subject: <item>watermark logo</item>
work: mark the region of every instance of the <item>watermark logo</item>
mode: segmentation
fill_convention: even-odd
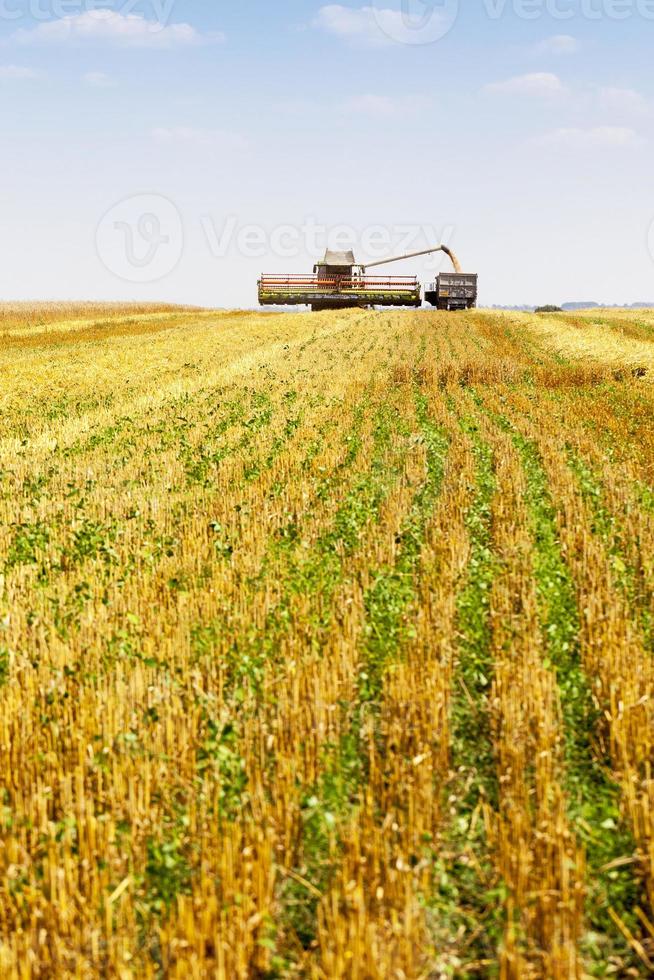
[[[654,262],[654,219],[650,225],[648,235],[648,242],[649,252],[652,259]]]
[[[394,256],[402,257],[419,251],[423,270],[436,270],[444,260],[442,253],[428,254],[424,252],[441,244],[449,245],[455,234],[453,225],[410,224],[372,225],[357,228],[351,225],[326,225],[310,215],[297,225],[283,224],[268,228],[258,224],[243,223],[235,213],[216,220],[209,214],[182,217],[177,206],[167,198],[157,194],[149,193],[129,197],[112,206],[98,223],[96,234],[96,249],[99,259],[108,271],[124,281],[132,283],[155,283],[174,273],[181,259],[185,246],[185,227],[198,249],[206,249],[206,257],[218,261],[236,257],[249,261],[279,260],[286,265],[298,261],[305,270],[321,259],[326,250],[353,251],[358,262],[364,265]]]
[[[447,35],[455,25],[459,12],[459,0],[401,0],[400,9],[389,9],[387,0],[372,0],[372,10],[375,21],[380,31],[389,39],[397,43],[416,46],[433,44]]]
[[[151,283],[161,280],[173,272],[181,260],[184,244],[184,235],[182,219],[177,207],[164,196],[153,194],[142,194],[125,199],[113,206],[104,216],[98,226],[96,234],[96,248],[98,256],[105,267],[118,278],[131,283]]]

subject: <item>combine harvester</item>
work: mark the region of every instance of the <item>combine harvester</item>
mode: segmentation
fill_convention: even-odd
[[[462,273],[460,264],[453,252],[444,244],[426,250],[393,257],[364,265],[357,263],[352,251],[343,252],[327,251],[323,260],[315,266],[312,275],[291,275],[263,274],[258,283],[258,296],[260,305],[288,306],[310,306],[313,311],[349,308],[396,307],[420,307],[422,303],[421,285],[416,277],[387,277],[368,274],[368,270],[383,265],[442,251],[450,257],[455,271],[441,274],[425,290],[425,302],[442,310],[462,310],[476,307],[478,291],[478,275]]]

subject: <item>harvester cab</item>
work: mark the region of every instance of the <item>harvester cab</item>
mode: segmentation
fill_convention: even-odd
[[[340,278],[344,280],[354,277],[355,272],[359,270],[359,266],[357,265],[352,251],[339,251],[341,252],[327,250],[324,259],[319,263],[314,266],[313,272],[318,275],[319,279]]]
[[[422,305],[421,287],[417,277],[396,277],[369,275],[367,270],[383,265],[442,251],[450,257],[454,267],[454,273],[442,274],[425,291],[425,301],[441,309],[462,309],[475,307],[477,298],[477,276],[462,273],[458,259],[446,245],[440,245],[426,250],[392,257],[364,265],[356,263],[353,251],[326,251],[324,258],[314,266],[312,275],[291,275],[263,274],[258,283],[258,296],[260,305],[307,305],[314,311],[345,308],[396,307],[418,307]]]

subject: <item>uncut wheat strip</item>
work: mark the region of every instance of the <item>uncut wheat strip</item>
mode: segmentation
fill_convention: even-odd
[[[92,323],[97,320],[110,318],[157,317],[171,315],[195,314],[220,315],[220,311],[212,311],[198,307],[161,303],[83,302],[19,302],[0,302],[0,325],[7,330],[36,330],[45,329],[52,324],[73,326],[81,320]]]
[[[492,362],[503,362],[507,367],[512,366],[520,375],[527,369],[552,362],[552,353],[543,350],[536,344],[529,330],[529,317],[521,313],[478,310],[467,314],[476,333],[488,342],[487,357]]]
[[[592,321],[598,319],[603,321],[608,320],[613,320],[617,323],[628,322],[640,322],[654,326],[654,314],[652,308],[629,308],[618,309],[611,307],[605,309],[600,307],[595,309],[575,311],[575,315],[581,319]]]
[[[542,346],[531,329],[533,317],[523,314],[478,311],[467,314],[467,326],[472,336],[483,335],[489,345],[482,355],[471,357],[468,348],[466,360],[458,366],[458,371],[445,380],[451,383],[457,381],[464,386],[493,383],[518,384],[523,381],[556,389],[584,385],[596,385],[613,381],[616,375],[615,368],[599,359],[590,358],[567,363],[557,351]],[[465,321],[457,317],[450,328],[457,332]]]
[[[521,430],[537,445],[550,481],[552,497],[557,506],[557,518],[562,542],[577,588],[582,624],[582,655],[587,675],[595,679],[594,692],[603,711],[609,734],[612,758],[619,775],[623,798],[641,854],[644,877],[651,903],[654,898],[653,792],[651,772],[654,744],[654,664],[632,623],[632,615],[625,598],[615,584],[612,569],[603,544],[592,532],[592,516],[581,496],[573,475],[553,443],[544,418],[536,417],[536,422],[522,421]]]
[[[556,318],[567,326],[576,328],[581,331],[586,330],[590,327],[598,327],[608,329],[619,336],[642,341],[654,340],[654,329],[646,318],[635,313],[629,315],[624,311],[596,311],[592,313],[588,311],[580,311],[574,314],[562,315]]]
[[[568,824],[562,781],[560,714],[555,677],[545,666],[527,515],[523,500],[527,488],[519,459],[508,437],[484,425],[485,433],[495,450],[498,491],[494,499],[493,526],[495,546],[500,566],[491,595],[492,646],[495,663],[493,695],[496,756],[500,789],[500,808],[497,817],[497,842],[499,870],[508,888],[505,937],[500,956],[502,974],[507,977],[535,974],[559,978],[582,976],[577,947],[583,928],[583,862]],[[533,784],[528,774],[533,766]]]
[[[142,324],[156,326],[169,324],[174,327],[186,324],[194,324],[206,319],[213,321],[225,319],[230,315],[210,310],[178,309],[173,308],[149,312],[136,307],[133,311],[125,310],[100,309],[94,316],[84,315],[74,318],[58,318],[17,322],[7,327],[0,313],[0,324],[7,347],[20,347],[22,342],[29,341],[31,347],[36,341],[44,347],[54,345],[61,339],[90,331],[100,331],[115,328],[117,332],[126,327],[135,327]]]
[[[654,346],[650,340],[638,339],[607,332],[605,327],[586,323],[582,329],[565,323],[559,317],[539,316],[525,319],[525,325],[535,343],[539,345],[543,351],[556,355],[560,355],[577,360],[620,368],[643,368],[647,370],[646,380],[654,377]]]

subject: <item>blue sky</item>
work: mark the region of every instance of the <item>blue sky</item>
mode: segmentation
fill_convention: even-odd
[[[595,299],[609,303],[654,299],[653,76],[654,0],[403,0],[370,0],[366,3],[272,2],[211,3],[198,0],[0,0],[0,106],[2,125],[0,201],[0,295],[5,298],[88,298],[163,299],[221,306],[254,306],[259,271],[308,271],[325,243],[352,245],[361,260],[446,238],[469,270],[479,272],[485,304]],[[439,266],[420,259],[389,269],[430,279]]]

